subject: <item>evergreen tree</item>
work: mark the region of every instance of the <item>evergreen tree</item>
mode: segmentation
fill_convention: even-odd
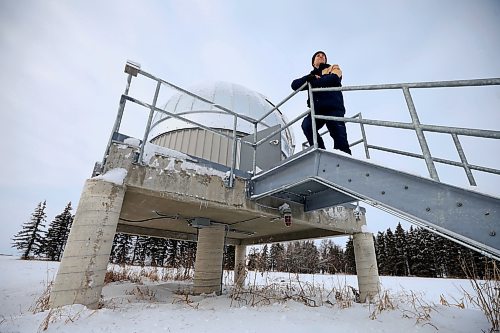
[[[162,266],[166,257],[166,247],[164,244],[164,239],[155,237],[149,237],[146,243],[147,249],[147,253],[149,256],[149,262],[152,267]],[[176,268],[179,266],[171,266]],[[173,241],[169,239],[168,241]],[[176,265],[178,264],[176,261]],[[177,242],[176,245],[177,247]]]
[[[185,271],[186,277],[189,272],[194,266],[196,256],[197,244],[196,242],[183,241],[179,241],[179,254],[181,266],[184,267]]]
[[[258,269],[261,271],[268,271],[269,269],[269,259],[268,246],[269,245],[265,244],[262,249],[260,255],[258,265]]]
[[[430,234],[430,232],[422,228],[417,228],[414,233],[415,249],[411,270],[413,275],[424,277],[435,277],[435,265],[434,260],[433,245],[432,243],[433,239]]]
[[[411,270],[412,263],[413,247],[414,242],[412,238],[413,236],[413,228],[411,225],[409,231],[405,231],[406,247],[406,265],[407,275],[410,276],[413,274]]]
[[[296,241],[288,243],[286,254],[286,263],[289,269],[288,271],[294,273],[312,273],[317,272],[317,268],[319,264],[319,253],[316,247],[312,241],[307,242],[301,241]]]
[[[235,266],[235,246],[233,245],[227,245],[226,247],[225,245],[224,258],[224,269],[229,270],[233,270]]]
[[[396,257],[396,246],[394,234],[390,228],[389,227],[386,231],[384,240],[385,244],[386,258],[386,274],[394,276],[395,275],[396,275],[395,269]]]
[[[394,242],[395,248],[394,252],[395,256],[394,269],[394,274],[397,276],[405,276],[409,275],[408,267],[407,252],[407,244],[406,235],[400,223],[399,222],[395,230],[394,237]]]
[[[346,268],[345,270],[347,274],[356,274],[356,269],[355,256],[354,251],[353,240],[351,236],[350,235],[346,244],[345,256],[346,262]]]
[[[180,241],[172,239],[168,239],[167,241],[166,239],[166,251],[167,255],[166,262],[167,267],[176,268],[178,268],[180,264],[180,247],[179,245]]]
[[[333,257],[330,255],[334,254],[332,253],[333,243],[331,239],[323,239],[320,244],[319,251],[320,257],[319,266],[319,270],[321,274],[330,273],[330,274],[335,273],[334,263],[333,265],[332,261]]]
[[[436,277],[436,266],[437,268],[436,259],[436,234],[426,229],[425,228],[423,232],[426,245],[426,265],[428,268],[428,274],[427,272],[425,276],[430,277]]]
[[[298,242],[289,242],[286,244],[285,259],[285,265],[286,269],[284,269],[288,272],[294,273],[298,273],[298,263],[296,247],[298,246]]]
[[[147,242],[148,238],[143,236],[135,236],[135,240],[133,242],[133,249],[131,263],[132,265],[136,265],[145,266],[146,257],[147,249]]]
[[[332,274],[341,273],[341,272],[345,273],[345,258],[344,251],[339,245],[333,244],[333,247],[330,247],[329,252],[329,260],[330,264],[329,269],[329,273]]]
[[[71,206],[71,202],[69,202],[62,213],[56,216],[53,221],[49,225],[48,230],[46,236],[44,240],[45,244],[44,248],[44,252],[47,257],[48,258],[53,261],[60,261],[63,252],[66,244],[70,229],[74,219],[74,215],[71,214],[72,207]]]
[[[286,270],[285,259],[286,258],[285,247],[280,243],[274,243],[271,245],[270,252],[270,270],[274,271],[278,271],[282,272]]]
[[[378,270],[380,275],[388,275],[387,260],[385,241],[385,233],[380,231],[379,231],[376,238],[375,245],[376,254],[377,258]]]
[[[130,262],[130,253],[132,249],[132,236],[128,234],[116,233],[114,239],[111,254],[111,262],[122,265],[126,264]]]
[[[309,241],[302,242],[301,247],[302,256],[303,260],[301,266],[301,272],[303,273],[310,274],[318,272],[319,262],[319,252],[313,240]]]
[[[434,235],[434,245],[433,247],[435,259],[435,266],[436,272],[435,270],[436,277],[447,277],[450,275],[449,272],[450,249],[449,245],[450,245],[446,238],[438,235]]]
[[[22,251],[21,259],[28,259],[30,255],[37,256],[44,251],[44,245],[45,231],[41,228],[45,228],[46,216],[45,210],[46,208],[46,201],[39,203],[28,222],[24,223],[22,230],[17,233],[13,238],[13,247]]]
[[[260,258],[260,254],[258,250],[255,248],[251,248],[250,252],[248,256],[248,262],[247,267],[248,265],[248,270],[257,270],[258,268]]]

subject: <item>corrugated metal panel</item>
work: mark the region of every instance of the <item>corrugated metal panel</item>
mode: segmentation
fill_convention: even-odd
[[[237,113],[257,120],[274,106],[265,96],[238,84],[226,82],[215,82],[202,84],[191,88],[192,92],[214,103],[227,108]],[[207,127],[222,128],[230,131],[233,127],[234,117],[218,109],[211,103],[203,102],[189,95],[179,93],[171,97],[163,108],[171,113],[183,114],[183,117],[202,124]],[[171,117],[158,111],[154,116],[153,125],[150,135],[155,137],[167,132],[197,127],[196,126]],[[258,131],[277,125],[283,126],[287,123],[283,114],[276,110],[258,124]],[[284,143],[282,147],[283,153],[288,156],[292,153],[293,137],[292,131],[288,127],[281,135],[281,139]],[[236,128],[240,132],[252,133],[254,129],[250,122],[239,120]],[[158,122],[162,119],[167,119],[166,121]]]
[[[196,131],[196,149],[194,154],[192,155],[197,156],[202,156],[203,154],[204,149],[205,135],[200,131]]]
[[[187,129],[169,132],[161,135],[152,140],[152,143],[155,144],[182,152],[190,155],[199,157],[218,163],[225,165],[230,166],[232,155],[232,140],[198,128]],[[221,130],[228,134],[232,134],[232,131]],[[239,163],[238,158],[237,154],[237,166]]]

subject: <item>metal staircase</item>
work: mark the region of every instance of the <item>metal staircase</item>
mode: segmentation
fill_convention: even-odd
[[[252,200],[257,200],[267,196],[271,196],[303,204],[306,211],[324,208],[348,202],[360,200],[378,208],[386,210],[416,224],[428,226],[431,230],[463,242],[495,257],[500,257],[500,215],[500,199],[490,196],[388,168],[344,155],[311,148],[301,154],[285,161],[276,167],[252,178],[250,191]]]
[[[421,159],[425,161],[431,179],[417,176],[351,157],[343,154],[333,153],[318,149],[315,121],[313,121],[314,146],[300,154],[293,156],[276,167],[251,178],[250,197],[254,200],[270,196],[301,203],[306,211],[318,209],[353,201],[360,200],[469,247],[495,259],[500,260],[500,198],[480,193],[440,182],[434,162],[455,166],[463,168],[470,185],[477,186],[471,170],[500,175],[500,170],[471,164],[467,160],[464,150],[460,142],[459,136],[468,136],[480,138],[500,139],[500,131],[441,126],[421,124],[409,89],[500,85],[500,78],[488,79],[390,84],[328,88],[313,88],[308,84],[309,99],[313,101],[312,94],[322,91],[346,91],[400,89],[403,93],[412,122],[408,123],[363,119],[360,113],[350,118],[321,116],[315,115],[313,102],[308,111],[314,119],[321,119],[360,123],[362,139],[350,145],[364,144],[366,159],[370,158],[369,149],[373,149]],[[363,125],[369,125],[414,130],[422,153],[418,154],[368,144]],[[431,155],[424,132],[432,132],[451,136],[461,162],[434,157]]]

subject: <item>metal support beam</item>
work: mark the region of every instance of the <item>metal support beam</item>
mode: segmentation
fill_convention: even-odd
[[[408,87],[403,87],[403,91],[406,102],[411,116],[413,125],[426,163],[429,173],[432,179],[439,181],[437,171],[432,160],[431,154],[424,134],[412,99],[411,94]]]

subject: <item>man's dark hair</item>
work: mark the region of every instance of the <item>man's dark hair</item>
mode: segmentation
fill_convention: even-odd
[[[317,54],[322,53],[325,57],[325,62],[327,62],[327,57],[325,52],[323,51],[318,51],[314,53],[312,57],[312,61],[311,63],[313,67],[314,65],[314,60]]]

